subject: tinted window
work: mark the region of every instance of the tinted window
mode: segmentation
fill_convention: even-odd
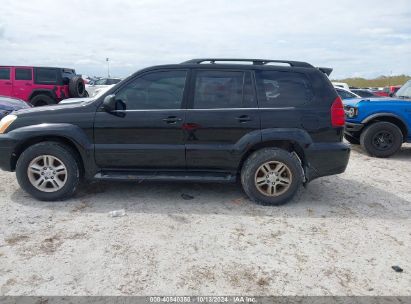
[[[39,83],[52,84],[57,83],[57,78],[58,72],[56,69],[38,68],[36,70],[36,81]]]
[[[198,71],[196,77],[194,101],[193,107],[197,109],[226,108],[244,108],[253,106],[254,97],[250,73],[225,71]]]
[[[147,74],[136,79],[129,83],[116,94],[116,99],[120,99],[125,102],[128,110],[137,109],[177,109],[181,108],[187,71],[163,71],[161,72],[155,72]]]
[[[95,84],[96,85],[106,85],[107,83],[107,79],[100,79],[96,81]]]
[[[299,106],[307,103],[311,100],[313,95],[308,80],[303,74],[290,72],[264,71],[260,71],[256,73],[259,102],[259,107],[288,107]]]
[[[110,85],[111,85],[119,83],[121,80],[119,79],[107,79],[107,83],[105,84]]]
[[[353,92],[362,97],[375,97],[373,93],[363,90],[356,90]]]
[[[336,90],[339,96],[343,99],[355,98],[357,97],[353,94],[344,90],[336,89],[338,90]]]
[[[10,68],[0,68],[0,80],[9,80],[10,78]]]
[[[26,69],[16,68],[15,71],[15,80],[32,80],[32,70],[30,69]]]

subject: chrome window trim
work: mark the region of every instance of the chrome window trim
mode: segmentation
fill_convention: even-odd
[[[152,109],[142,109],[122,110],[117,110],[112,112],[136,112],[157,111],[224,111],[249,110],[293,110],[296,108],[294,107],[280,107],[276,108],[272,107],[274,108],[222,108],[202,109]]]

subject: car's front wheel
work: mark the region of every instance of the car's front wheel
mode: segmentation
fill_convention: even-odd
[[[70,197],[75,191],[79,183],[80,177],[79,167],[75,155],[71,149],[62,144],[55,142],[43,142],[34,145],[26,149],[19,158],[16,167],[16,171],[17,179],[22,189],[37,199],[45,201],[61,200]]]
[[[369,155],[383,158],[388,157],[396,153],[400,148],[402,144],[403,140],[403,135],[400,129],[395,125],[389,122],[377,122],[368,126],[362,133],[360,139],[361,145],[366,151]]]
[[[296,193],[302,183],[303,175],[301,166],[297,158],[287,151],[281,149],[271,148],[264,148],[253,153],[245,162],[241,172],[241,181],[245,192],[252,200],[265,205],[280,205],[285,203],[291,199]]]

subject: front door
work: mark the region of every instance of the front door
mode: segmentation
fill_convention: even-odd
[[[0,95],[5,96],[12,96],[12,87],[11,72],[11,68],[9,67],[0,67]]]
[[[13,95],[17,98],[19,98],[23,100],[28,101],[30,95],[33,89],[33,69],[31,68],[25,68],[21,67],[23,68],[14,68],[13,92]]]
[[[251,71],[215,70],[197,70],[194,74],[194,79],[192,83],[193,91],[190,95],[190,101],[191,109],[187,109],[186,122],[184,126],[186,133],[186,148],[187,168],[192,170],[201,169],[228,170],[235,171],[242,157],[240,151],[245,137],[252,132],[260,133],[260,122]]]
[[[185,169],[185,148],[182,127],[185,117],[185,111],[182,106],[187,75],[188,71],[184,70],[165,70],[148,72],[132,79],[119,88],[115,94],[115,99],[121,101],[126,108],[110,113],[100,109],[96,114],[94,131],[95,141],[95,155],[97,165],[102,168],[119,169],[123,168],[148,169],[152,168]]]

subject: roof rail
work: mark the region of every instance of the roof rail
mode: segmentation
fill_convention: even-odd
[[[314,67],[310,64],[305,62],[296,61],[282,60],[278,60],[256,59],[240,59],[220,58],[202,58],[198,59],[192,59],[181,63],[184,64],[200,64],[204,62],[209,62],[213,64],[217,62],[252,62],[253,65],[264,65],[270,63],[284,63],[288,64],[292,67],[305,67],[310,68]]]

